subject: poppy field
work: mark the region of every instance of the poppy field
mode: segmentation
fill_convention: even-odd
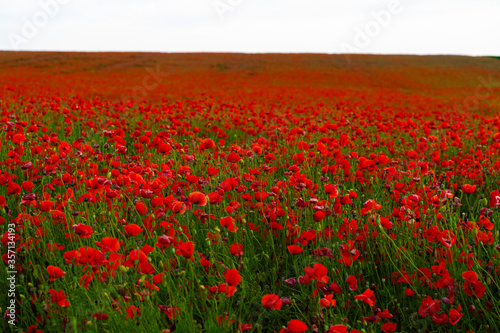
[[[178,54],[0,52],[0,130],[1,325],[1,332],[329,332],[500,332],[500,238],[500,59],[490,58],[391,56],[360,56],[292,55]]]

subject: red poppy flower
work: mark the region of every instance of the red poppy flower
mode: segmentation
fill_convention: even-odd
[[[122,264],[127,267],[131,267],[135,265],[135,264],[137,260],[139,264],[142,263],[146,262],[149,260],[146,253],[145,253],[141,250],[131,250],[128,256],[128,259]]]
[[[316,211],[313,215],[313,220],[317,222],[318,222],[322,221],[326,214],[322,211]]]
[[[59,145],[58,149],[61,155],[68,154],[71,150],[72,148],[70,144],[66,142],[61,142]]]
[[[233,152],[231,152],[227,157],[227,161],[231,163],[236,163],[242,158],[239,155]]]
[[[153,276],[153,283],[156,284],[162,284],[163,282],[163,278],[165,275],[165,273],[163,272],[161,273],[159,273]]]
[[[158,236],[157,241],[155,245],[161,249],[163,249],[176,244],[177,242],[175,238],[171,236],[165,235],[160,235],[162,236]],[[170,229],[168,230],[172,230],[174,229]]]
[[[243,255],[243,248],[242,244],[238,243],[233,243],[230,247],[230,253],[233,255],[238,256]]]
[[[393,315],[389,313],[388,309],[383,310],[385,311],[381,311],[379,310],[377,314],[378,317],[384,319],[388,319],[393,317]]]
[[[351,275],[347,277],[346,281],[349,285],[349,289],[352,291],[358,290],[357,281],[357,279],[352,275]]]
[[[129,224],[124,227],[125,231],[125,233],[129,236],[135,236],[142,232],[144,229],[139,227],[137,224]]]
[[[36,325],[31,325],[29,328],[28,326],[27,333],[43,333],[43,331],[42,330],[38,330]]]
[[[49,289],[49,291],[51,295],[51,300],[53,303],[57,303],[59,306],[64,307],[69,307],[70,305],[69,300],[68,302],[66,294],[64,290],[57,291],[52,289]]]
[[[325,277],[327,278],[326,280],[328,280],[329,279],[325,276],[329,273],[328,272],[327,268],[324,265],[315,263],[313,264],[314,270],[313,275],[314,273],[314,279],[315,277],[318,281],[327,282],[323,280],[325,280]]]
[[[142,215],[143,215],[147,214],[148,210],[147,206],[143,203],[141,202],[137,202],[135,206],[138,213]]]
[[[269,223],[269,224],[272,230],[277,231],[281,230],[283,229],[283,225],[280,224],[275,222],[273,222]]]
[[[238,330],[242,332],[244,332],[248,330],[253,328],[254,327],[250,324],[246,324],[238,323]]]
[[[67,273],[60,268],[55,266],[49,265],[46,269],[50,277],[50,281],[54,281],[54,280],[59,278],[65,275]]]
[[[164,201],[164,198],[160,197],[155,197],[151,199],[152,208],[153,207],[155,207],[162,206]]]
[[[199,147],[200,147],[200,150],[212,149],[215,148],[215,142],[211,139],[208,138],[203,140]]]
[[[140,263],[140,273],[143,274],[153,274],[155,273],[155,269],[154,268],[151,264],[147,262],[142,262],[144,263]]]
[[[177,201],[172,204],[172,212],[176,214],[182,215],[186,210],[187,209],[186,204],[182,203],[184,202]]]
[[[220,223],[222,227],[225,227],[230,231],[234,233],[235,232],[238,230],[238,226],[237,228],[234,223],[235,221],[233,217],[227,216],[229,217],[224,217],[220,219]]]
[[[234,286],[232,286],[225,284],[219,284],[217,290],[219,293],[223,293],[226,297],[232,297],[235,293],[237,290],[238,289]]]
[[[188,199],[190,203],[196,204],[200,206],[205,206],[207,203],[207,199],[206,195],[201,192],[193,192],[188,195]]]
[[[330,290],[334,292],[336,294],[340,294],[344,291],[342,289],[337,283],[333,282],[332,283],[330,286]]]
[[[30,181],[24,181],[21,185],[23,189],[27,192],[31,192],[34,188],[35,187],[33,183]]]
[[[46,212],[48,212],[53,206],[53,201],[40,201],[39,203],[39,207],[41,211]]]
[[[449,319],[448,315],[446,313],[442,313],[440,314],[433,314],[432,317],[433,322],[438,325],[443,325],[447,323],[448,323]]]
[[[288,325],[287,327],[289,331],[289,333],[301,333],[307,331],[308,329],[307,325],[303,322],[299,320],[291,320]]]
[[[16,183],[12,182],[10,182],[7,187],[7,191],[6,194],[10,195],[14,195],[18,194],[22,192],[22,190],[21,186]]]
[[[472,296],[474,294],[477,298],[482,298],[485,293],[486,289],[482,282],[478,280],[474,281],[465,280],[463,285],[464,291],[468,296]]]
[[[186,176],[186,180],[191,184],[198,184],[200,179],[200,178],[191,174],[190,174]]]
[[[109,319],[107,314],[106,313],[102,313],[102,314],[97,312],[93,314],[92,318],[93,318],[99,321],[102,320],[107,320]]]
[[[301,284],[306,284],[306,285],[310,283],[311,282],[311,278],[307,276],[299,276],[298,280],[297,281]]]
[[[93,233],[93,229],[90,226],[79,223],[72,226],[75,231],[76,234],[85,239],[86,238],[90,238]]]
[[[370,289],[366,289],[362,294],[358,295],[355,296],[355,299],[360,300],[361,300],[370,306],[372,306],[375,304],[375,300],[374,291],[373,291]]]
[[[467,194],[469,194],[473,193],[476,189],[476,185],[473,185],[465,184],[461,186],[462,191]]]
[[[330,198],[337,198],[339,194],[338,187],[338,185],[326,184],[325,183],[324,187],[326,194],[329,195]]]
[[[460,320],[462,318],[463,314],[459,312],[459,311],[453,308],[450,311],[449,318],[450,324],[453,325],[457,324]]]
[[[219,169],[211,168],[212,167],[207,167],[207,171],[208,175],[212,177],[217,175],[219,173]]]
[[[273,309],[280,310],[282,306],[282,301],[279,297],[278,295],[272,294],[268,294],[262,297],[262,305],[267,309]]]
[[[489,203],[490,207],[495,208],[496,208],[500,207],[500,192],[499,190],[495,190],[490,193],[490,198]]]
[[[189,259],[192,257],[194,249],[194,247],[193,243],[189,241],[178,245],[175,253],[183,256],[187,259]]]
[[[434,314],[440,311],[441,310],[439,302],[441,301],[433,299],[429,296],[426,297],[426,298],[422,300],[422,303],[418,311],[419,314],[423,317]]]
[[[324,298],[320,299],[319,303],[321,307],[332,307],[336,306],[336,300],[333,299],[334,294],[329,294],[331,295],[326,295]]]
[[[331,325],[325,333],[347,333],[348,331],[348,330],[347,326],[343,325],[333,325],[332,327]],[[352,333],[352,331],[350,332]]]
[[[385,229],[389,229],[391,228],[393,224],[390,220],[385,217],[380,216],[380,222],[381,226]]]
[[[167,315],[169,319],[174,319],[179,316],[180,316],[181,312],[179,308],[175,308],[171,306],[159,305],[158,304],[158,308]]]
[[[112,237],[105,237],[99,242],[95,241],[96,245],[100,247],[104,253],[109,252],[115,252],[119,250],[120,246],[119,242],[116,238]]]
[[[481,227],[483,227],[488,230],[493,230],[494,226],[494,225],[489,219],[482,215],[481,215],[479,219],[478,224]]]
[[[351,266],[354,261],[358,259],[360,255],[360,251],[355,248],[354,247],[355,244],[353,240],[349,240],[347,243],[340,246],[340,251],[341,257],[338,261],[344,266]]]
[[[478,281],[478,277],[476,273],[473,271],[469,270],[462,273],[462,277],[467,281],[471,283]]]
[[[210,192],[212,193],[208,193],[207,195],[209,199],[209,203],[212,204],[217,204],[221,202],[223,198],[223,197],[218,194],[220,193],[214,192]]]
[[[397,327],[397,324],[395,323],[387,322],[389,323],[385,323],[381,328],[382,331],[386,333],[389,333],[395,331]]]
[[[140,308],[135,307],[137,306],[130,305],[126,310],[125,320],[129,319],[128,318],[132,319],[136,316],[140,316],[141,315]]]
[[[237,269],[228,269],[226,272],[225,276],[226,282],[229,286],[234,286],[238,285],[241,281],[241,277]]]
[[[168,155],[172,149],[172,147],[168,144],[164,143],[160,143],[157,147],[157,151],[159,154]]]
[[[299,254],[303,252],[303,248],[300,247],[296,245],[291,245],[287,247],[289,252],[294,255]]]

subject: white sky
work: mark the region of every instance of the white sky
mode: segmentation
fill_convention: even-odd
[[[500,0],[0,0],[0,50],[102,51],[202,52],[236,52],[259,53],[265,52],[350,53],[500,55]],[[385,11],[383,26],[377,22],[372,13]],[[391,14],[388,8],[395,8]]]

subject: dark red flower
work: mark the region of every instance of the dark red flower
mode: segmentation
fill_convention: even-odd
[[[233,243],[230,247],[230,253],[233,255],[238,256],[243,255],[243,248],[242,244],[238,243]]]
[[[79,223],[74,225],[73,226],[73,230],[74,228],[76,234],[80,236],[82,238],[90,238],[93,233],[93,229],[90,226]]]
[[[279,296],[275,294],[269,294],[262,297],[262,305],[267,309],[273,309],[280,310],[282,305],[282,302]]]
[[[388,322],[383,325],[382,324],[381,330],[386,333],[389,333],[395,331],[397,327],[397,324],[395,323]]]

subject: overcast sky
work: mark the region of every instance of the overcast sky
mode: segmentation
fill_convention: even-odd
[[[209,52],[238,52],[257,53],[268,52],[422,54],[500,55],[500,0],[0,0],[0,50],[100,51]]]

